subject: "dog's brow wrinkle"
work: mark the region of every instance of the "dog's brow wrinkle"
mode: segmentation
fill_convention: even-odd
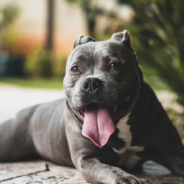
[[[85,56],[81,55],[79,55],[79,57],[78,55],[76,59],[79,60],[85,60],[87,58]]]

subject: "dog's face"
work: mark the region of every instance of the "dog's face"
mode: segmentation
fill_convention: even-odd
[[[136,57],[130,45],[130,37],[127,31],[123,32],[113,34],[110,40],[101,42],[97,42],[90,37],[79,37],[73,46],[75,47],[68,59],[66,69],[66,75],[64,79],[64,86],[67,100],[78,117],[83,120],[85,125],[88,129],[94,128],[94,120],[98,125],[100,121],[103,129],[106,125],[103,119],[111,119],[112,121],[108,122],[107,132],[113,133],[114,129],[112,123],[115,125],[117,121],[128,113],[135,102],[139,92],[139,82],[138,67]],[[83,135],[89,138],[97,145],[101,147],[91,136],[98,140],[99,135],[86,135],[85,131],[83,131]],[[89,134],[95,134],[94,131]]]

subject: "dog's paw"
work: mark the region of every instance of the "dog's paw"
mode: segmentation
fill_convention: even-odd
[[[134,177],[136,176],[131,175],[126,177],[121,177],[117,178],[116,182],[114,183],[117,184],[144,184],[144,182],[143,182],[138,178]]]

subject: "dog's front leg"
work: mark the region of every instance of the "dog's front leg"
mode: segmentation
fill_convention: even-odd
[[[108,151],[104,153],[103,149],[101,149],[94,145],[91,141],[86,138],[82,136],[80,128],[76,126],[76,124],[71,122],[71,124],[66,126],[67,136],[68,143],[72,160],[74,164],[77,169],[81,174],[85,180],[92,182],[90,183],[99,184],[131,184],[142,184],[141,180],[132,175],[129,174],[120,169],[121,168],[111,166],[100,162],[101,158],[105,157],[105,155],[109,154]]]
[[[89,181],[93,183],[97,183],[114,184],[142,184],[141,180],[132,175],[129,174],[117,167],[115,167],[101,163],[100,163],[98,159],[93,157],[87,156],[82,156],[84,157],[79,157],[76,164],[77,169],[79,170],[85,180]]]

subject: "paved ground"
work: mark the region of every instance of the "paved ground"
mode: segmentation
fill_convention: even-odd
[[[81,177],[76,169],[58,166],[48,162],[44,161],[31,161],[27,162],[7,163],[0,163],[0,183],[5,184],[30,184],[34,183],[49,184],[87,184],[88,182],[84,181]],[[29,89],[0,84],[0,123],[15,116],[18,111],[26,107],[40,103],[46,102],[58,99],[65,96],[64,95],[63,91],[41,90],[33,89]],[[144,171],[140,173],[133,173],[138,177],[139,177],[147,184],[184,184],[184,178],[173,176],[168,170],[163,167],[152,162],[149,162],[144,165]],[[165,99],[166,103],[168,101],[165,95],[161,94],[160,97],[161,99]],[[48,163],[48,167],[44,166]]]
[[[89,182],[83,180],[79,173],[76,169],[65,167],[58,166],[49,162],[41,161],[30,161],[28,162],[27,162],[4,163],[0,164],[0,183],[5,184],[31,184],[35,183],[46,184],[89,184]],[[132,173],[134,174],[138,177],[146,184],[183,184],[184,182],[184,178],[180,177],[174,176],[167,170],[161,166],[160,165],[156,165],[152,162],[148,162],[144,165],[144,169],[143,172],[139,173]]]

